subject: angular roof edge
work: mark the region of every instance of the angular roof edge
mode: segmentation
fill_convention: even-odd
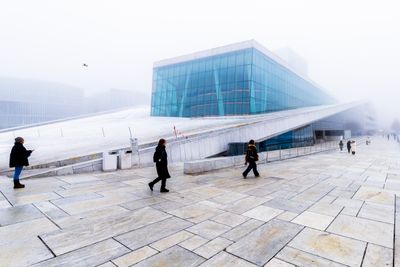
[[[153,68],[156,68],[180,63],[193,60],[209,57],[226,53],[232,52],[249,48],[254,48],[258,50],[273,60],[277,63],[283,66],[303,79],[325,92],[329,96],[334,99],[324,88],[315,82],[311,80],[308,76],[296,70],[292,67],[285,61],[281,58],[275,54],[253,39],[249,40],[240,42],[218,47],[200,51],[189,54],[171,58],[158,61],[154,62]]]

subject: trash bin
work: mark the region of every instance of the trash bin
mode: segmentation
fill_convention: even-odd
[[[117,151],[106,151],[108,152],[103,152],[103,161],[102,165],[103,171],[115,171],[117,168],[117,161],[118,155]]]
[[[119,151],[118,164],[118,168],[121,169],[128,169],[132,168],[132,150],[125,149]]]

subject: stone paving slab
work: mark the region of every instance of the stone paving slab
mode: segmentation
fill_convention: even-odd
[[[390,191],[382,189],[370,187],[362,186],[357,192],[353,198],[374,203],[386,205],[393,205],[394,201],[394,193]]]
[[[50,218],[52,219],[56,219],[61,218],[68,217],[68,214],[64,211],[52,203],[48,201],[44,201],[36,203],[33,205],[40,210],[45,216]]]
[[[339,235],[350,237],[355,239],[373,243],[379,245],[389,248],[393,248],[393,238],[394,232],[393,226],[394,225],[375,221],[346,215],[339,215],[326,231],[330,232],[335,233]]]
[[[300,213],[308,209],[314,202],[304,201],[298,201],[280,198],[275,198],[263,204],[266,206],[278,209],[292,212],[296,213]]]
[[[34,206],[32,205],[22,205],[24,206],[20,206],[12,207],[4,209],[0,209],[0,225],[3,226],[17,223],[21,222],[35,219],[40,218],[45,216]]]
[[[256,207],[268,201],[268,199],[258,197],[250,196],[245,198],[244,198],[225,206],[224,210],[234,213],[238,214],[242,214],[247,211]]]
[[[303,267],[345,267],[346,265],[341,264],[306,252],[287,246],[281,250],[277,255],[276,257],[287,262],[289,262],[296,266]]]
[[[205,259],[192,252],[178,246],[175,246],[171,248],[153,256],[139,263],[134,266],[141,267],[157,267],[162,266],[175,267],[179,267],[183,266],[188,267],[194,267],[199,265],[206,260]]]
[[[200,267],[230,267],[234,266],[247,267],[255,267],[257,266],[253,264],[235,256],[225,252],[221,252],[209,260],[200,265]]]
[[[55,231],[60,229],[48,219],[49,218],[42,218],[36,219],[6,226],[0,227],[0,244],[5,245],[13,240],[18,239],[14,237],[19,237],[18,240],[23,240],[27,238],[37,237],[39,235]]]
[[[146,226],[132,231],[125,231],[126,233],[119,235],[114,238],[131,249],[135,250],[143,246],[148,245],[157,241],[175,234],[180,231],[186,229],[194,224],[176,217],[172,217],[164,220],[159,220],[155,223],[147,223]]]
[[[114,266],[116,265],[119,267],[128,267],[133,265],[158,253],[158,251],[149,247],[150,246],[146,246],[129,253],[117,258],[111,261],[115,264],[111,264]]]
[[[248,218],[244,216],[228,212],[226,212],[212,218],[212,220],[219,223],[224,224],[231,227],[235,227],[243,223],[248,220]]]
[[[194,236],[193,234],[186,231],[181,231],[177,233],[166,237],[151,244],[150,246],[155,249],[159,251],[162,251],[173,246],[190,238]]]
[[[180,243],[179,245],[184,248],[188,250],[192,251],[201,246],[209,241],[209,240],[197,235],[194,235],[194,236]]]
[[[133,212],[129,215],[125,215],[106,220],[101,220],[96,223],[92,224],[79,225],[79,228],[71,228],[64,230],[55,231],[47,234],[41,235],[42,239],[57,256],[65,253],[112,237],[144,226],[156,222],[160,221],[169,217],[169,215],[151,208],[145,208]]]
[[[271,259],[266,265],[263,266],[266,267],[294,267],[296,266],[292,264],[276,258]]]
[[[306,228],[287,245],[289,246],[329,260],[350,266],[360,266],[363,258],[363,254],[366,246],[366,243],[352,239],[312,229]]]
[[[129,250],[124,246],[112,239],[110,239],[88,246],[87,246],[71,252],[33,265],[35,267],[67,267],[74,266],[78,267],[95,266],[106,262],[112,259],[120,256],[129,252]]]
[[[167,182],[170,193],[162,194],[156,190],[151,192],[146,184],[156,176],[155,167],[127,170],[108,173],[94,173],[25,180],[26,189],[12,190],[12,180],[0,176],[0,266],[62,265],[69,266],[191,266],[308,266],[395,266],[400,265],[399,239],[400,203],[400,147],[384,139],[374,138],[371,146],[360,145],[356,156],[333,151],[259,165],[261,177],[245,179],[241,177],[242,167],[225,169],[193,176],[182,174],[182,166],[171,164],[171,178]]]
[[[208,220],[209,221],[204,221],[189,228],[186,230],[192,233],[200,236],[206,239],[210,240],[215,238],[226,232],[231,229],[231,228],[223,224]]]
[[[363,205],[359,213],[358,212],[358,217],[374,220],[387,223],[394,224],[394,207],[392,206],[377,204],[369,202]]]
[[[213,217],[221,213],[222,213],[222,211],[215,208],[210,207],[210,206],[199,204],[195,204],[187,206],[174,210],[168,212],[168,213],[175,216],[188,220],[192,222],[197,223],[204,221]]]
[[[52,203],[56,205],[57,206],[61,206],[78,202],[86,200],[101,198],[103,197],[102,195],[92,192],[88,192],[90,193],[82,193],[68,197],[64,197],[49,201]]]
[[[277,220],[273,220],[261,226],[237,242],[227,248],[226,251],[232,254],[258,265],[263,265],[266,263],[303,229],[303,227],[298,225],[283,221]]]
[[[306,226],[312,228],[320,230],[325,230],[335,218],[330,216],[320,214],[312,212],[306,211],[305,211],[293,220],[291,221],[294,223]]]
[[[248,234],[256,229],[265,223],[264,221],[254,220],[256,219],[251,219],[242,224],[223,234],[222,237],[226,238],[233,241],[237,241]]]
[[[211,258],[213,256],[223,250],[231,244],[233,243],[233,242],[224,238],[218,237],[201,246],[195,250],[193,252],[207,259]]]
[[[53,254],[49,251],[40,239],[36,237],[32,237],[28,239],[11,240],[5,245],[0,245],[0,260],[1,266],[5,266],[9,267],[14,266],[29,266],[34,263],[48,259],[53,258]]]
[[[248,211],[242,214],[245,216],[262,221],[263,221],[267,222],[276,217],[284,212],[283,210],[276,209],[261,205]]]
[[[122,207],[118,206],[110,206],[86,212],[74,215],[70,215],[65,217],[51,218],[53,222],[59,226],[63,229],[66,229],[76,227],[77,225],[88,224],[86,225],[94,224],[102,220],[106,220],[107,218],[118,217],[124,215],[128,215],[130,212]]]
[[[369,243],[368,245],[363,263],[363,267],[367,267],[384,266],[386,267],[393,266],[393,251],[394,250],[379,246]]]

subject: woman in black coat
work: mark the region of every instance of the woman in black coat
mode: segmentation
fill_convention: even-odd
[[[165,193],[170,191],[166,188],[166,179],[171,177],[168,171],[167,153],[165,147],[166,149],[166,140],[164,139],[160,139],[156,148],[155,152],[153,156],[153,160],[156,164],[156,168],[158,176],[157,178],[148,184],[151,190],[152,191],[153,191],[153,187],[157,182],[161,181],[161,187],[160,192]]]
[[[29,166],[29,163],[28,158],[34,150],[27,150],[23,145],[25,140],[21,137],[17,137],[16,139],[15,137],[15,142],[10,154],[10,160],[9,164],[10,168],[16,167],[15,168],[15,170],[13,178],[14,182],[14,189],[20,188],[24,188],[26,186],[22,184],[21,184],[19,180],[19,177],[21,173],[24,166]]]

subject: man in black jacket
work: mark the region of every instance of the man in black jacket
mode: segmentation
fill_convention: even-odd
[[[258,161],[258,158],[257,149],[255,145],[255,141],[254,140],[250,140],[247,148],[245,160],[245,164],[247,164],[248,162],[249,165],[246,170],[242,174],[245,179],[250,171],[253,169],[254,175],[257,177],[259,177],[259,173],[257,170],[257,166],[256,161]]]
[[[24,166],[29,166],[29,163],[28,158],[34,150],[27,150],[23,145],[25,140],[21,137],[17,137],[16,139],[15,137],[15,143],[11,151],[10,156],[10,162],[9,164],[10,168],[15,167],[15,170],[13,178],[14,180],[14,189],[23,188],[26,186],[22,184],[21,184],[19,180],[19,177],[21,173]]]

